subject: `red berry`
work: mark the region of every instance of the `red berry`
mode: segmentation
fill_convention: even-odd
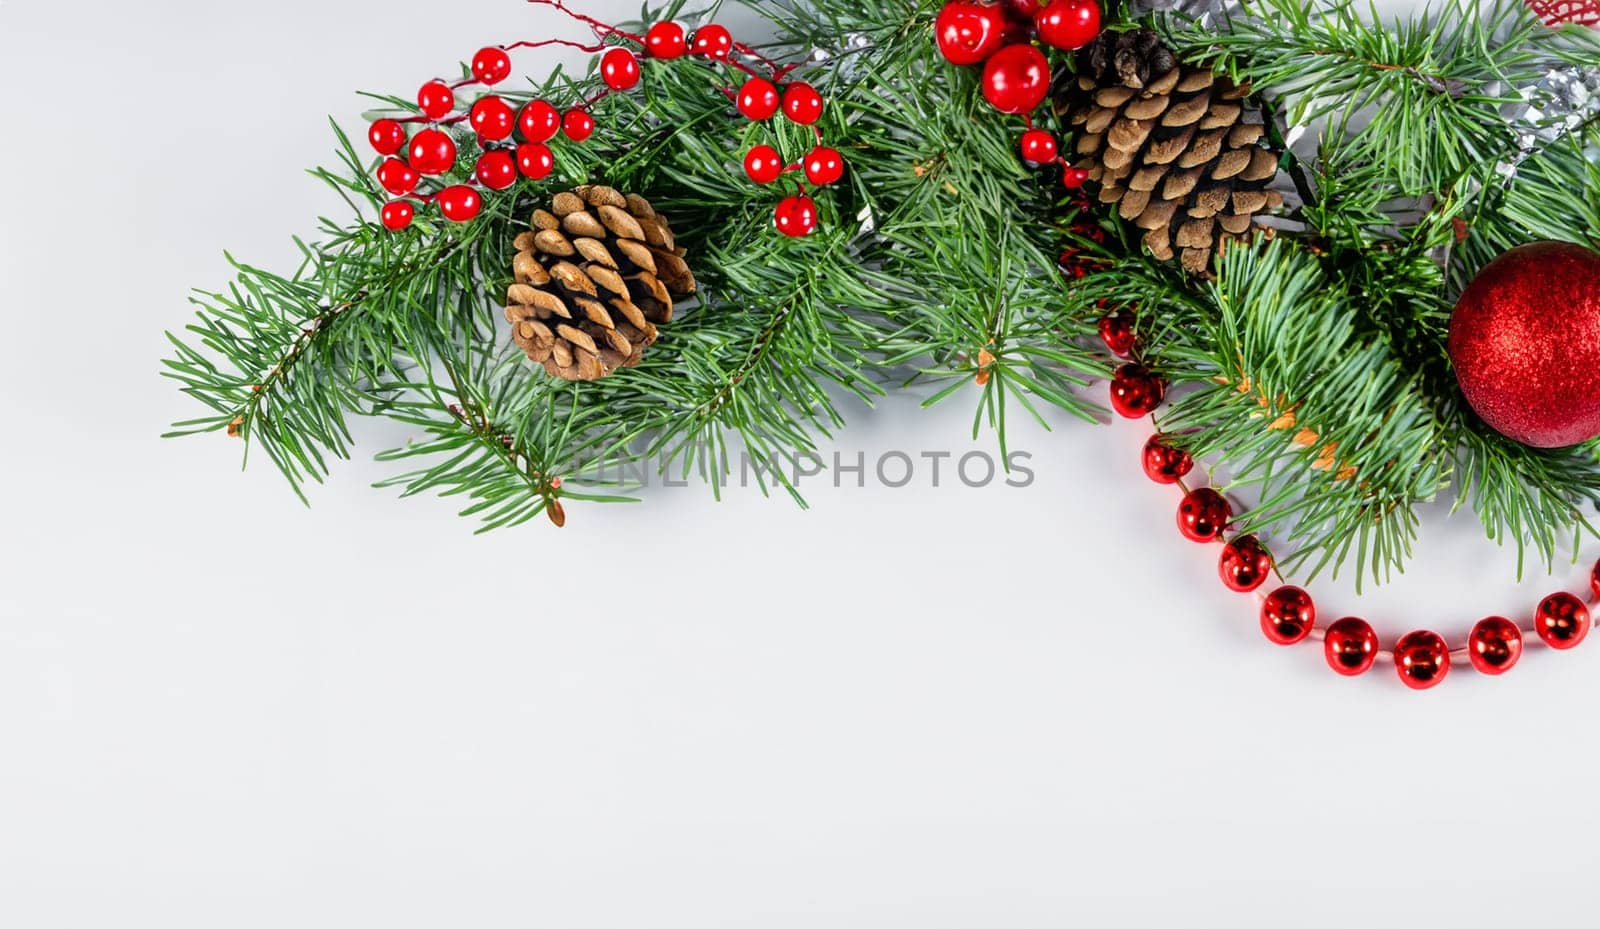
[[[618,47],[607,51],[602,57],[600,71],[603,82],[613,90],[624,91],[636,86],[640,80],[640,66],[638,60],[629,50]]]
[[[813,184],[819,186],[827,186],[835,183],[842,178],[844,171],[844,162],[839,152],[832,148],[820,146],[808,153],[803,165],[807,179]]]
[[[1040,40],[1053,47],[1065,50],[1076,50],[1086,45],[1100,33],[1101,11],[1096,0],[1053,0],[1035,14],[1034,21]]]
[[[511,73],[511,58],[503,49],[496,47],[485,47],[476,53],[471,64],[472,73],[477,80],[486,85],[494,85],[506,79]]]
[[[805,194],[786,198],[777,206],[775,213],[775,222],[779,231],[789,237],[803,237],[811,234],[817,227],[817,210],[814,201]]]
[[[653,24],[648,31],[645,38],[646,51],[651,57],[661,59],[673,59],[683,56],[687,50],[687,41],[683,27],[674,22],[664,21]]]
[[[1063,173],[1063,186],[1069,189],[1078,189],[1089,180],[1090,174],[1088,170],[1080,168],[1068,168]]]
[[[417,133],[411,140],[408,159],[411,166],[423,175],[437,175],[447,173],[454,165],[457,153],[455,143],[447,133],[436,129],[426,129]]]
[[[1055,136],[1045,130],[1033,129],[1024,133],[1019,144],[1023,160],[1034,165],[1046,164],[1057,160],[1059,149]]]
[[[392,157],[385,160],[378,170],[377,177],[381,186],[394,196],[401,197],[411,194],[416,188],[420,180],[420,174],[403,160]]]
[[[516,161],[511,152],[503,150],[492,150],[484,153],[476,165],[475,176],[486,188],[497,191],[507,189],[516,182],[518,170]]]
[[[691,46],[694,54],[724,61],[732,51],[733,43],[731,33],[724,26],[711,24],[702,27],[695,32]]]
[[[469,113],[469,122],[480,138],[489,141],[498,141],[510,138],[516,123],[516,113],[508,102],[497,96],[489,95],[481,98],[474,103]]]
[[[1016,44],[1003,49],[990,58],[985,67],[982,82],[984,96],[993,107],[1004,113],[1019,115],[1029,113],[1038,107],[1048,93],[1051,76],[1048,61],[1042,52],[1032,45]]]
[[[576,142],[582,142],[586,140],[593,134],[595,127],[595,122],[592,116],[581,110],[572,110],[567,113],[563,119],[563,131],[568,138]]]
[[[411,203],[404,201],[394,201],[385,204],[381,211],[381,221],[386,228],[392,231],[398,231],[410,225],[415,215],[415,208]]]
[[[532,142],[518,146],[516,155],[517,167],[522,175],[533,180],[540,180],[551,174],[554,168],[553,153],[544,143]]]
[[[439,81],[432,81],[425,84],[419,89],[417,97],[419,108],[428,118],[436,120],[444,117],[453,111],[455,104],[454,93],[448,85]]]
[[[979,63],[997,51],[1003,43],[1006,26],[1004,11],[997,5],[958,1],[945,4],[935,20],[935,36],[940,53],[951,63],[959,65],[971,65]]]
[[[767,120],[776,114],[780,104],[780,98],[776,87],[768,80],[758,77],[754,77],[745,82],[738,94],[737,105],[739,112],[747,118],[756,121]]]
[[[393,119],[381,119],[374,122],[369,129],[369,142],[378,153],[384,155],[393,155],[404,149],[408,136],[403,125]]]
[[[518,126],[526,142],[546,142],[555,137],[561,128],[561,114],[554,106],[543,100],[534,100],[523,107],[518,118]]]
[[[769,184],[777,180],[782,174],[785,167],[778,151],[770,146],[759,145],[752,148],[744,159],[744,169],[747,175],[758,184]]]
[[[788,120],[801,125],[813,125],[820,119],[823,108],[822,96],[810,85],[802,82],[798,82],[789,86],[784,93],[782,103],[783,110]]]
[[[482,200],[477,190],[472,187],[464,185],[457,185],[446,188],[440,192],[437,198],[441,211],[447,219],[456,222],[466,222],[476,217],[482,209]]]

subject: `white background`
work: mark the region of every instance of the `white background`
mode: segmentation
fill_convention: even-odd
[[[1512,677],[1489,682],[1462,668],[1438,691],[1413,696],[1385,669],[1357,682],[1331,676],[1316,649],[1276,650],[1258,635],[1250,601],[1221,591],[1210,550],[1184,543],[1173,529],[1174,496],[1139,475],[1140,427],[1018,430],[1039,477],[1027,490],[813,488],[811,513],[743,491],[716,505],[698,490],[657,491],[643,507],[571,507],[568,530],[538,525],[481,539],[440,500],[401,502],[367,485],[389,472],[361,457],[301,509],[266,463],[241,477],[238,444],[222,438],[162,442],[156,434],[196,410],[156,375],[165,330],[187,321],[186,288],[226,282],[221,249],[279,268],[330,198],[299,170],[329,155],[324,112],[356,124],[356,88],[404,91],[487,42],[547,35],[556,18],[510,0],[228,3],[11,0],[1,8],[0,295],[5,446],[0,507],[0,927],[770,927],[1519,925],[1594,926],[1598,652],[1531,653]],[[1429,515],[1414,572],[1359,602],[1346,584],[1317,584],[1326,611],[1368,614],[1388,637],[1424,625],[1458,638],[1485,613],[1524,615],[1544,591],[1582,588],[1582,567],[1517,586],[1512,556],[1442,509]],[[846,453],[963,448],[972,395],[930,414],[904,396],[858,416],[834,446]],[[367,429],[364,454],[406,437]],[[593,11],[620,19],[637,6],[596,0]]]

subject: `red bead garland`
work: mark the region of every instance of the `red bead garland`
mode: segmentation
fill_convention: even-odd
[[[1298,587],[1284,586],[1274,591],[1263,600],[1260,614],[1262,631],[1269,640],[1283,646],[1298,644],[1310,636],[1315,626],[1315,605],[1309,594]]]
[[[1520,629],[1515,623],[1503,617],[1493,616],[1480,621],[1469,634],[1468,649],[1469,661],[1476,670],[1485,675],[1497,676],[1510,670],[1520,659],[1523,649],[1523,637]]]
[[[1565,650],[1577,647],[1587,636],[1591,622],[1589,612],[1581,600],[1572,594],[1561,592],[1547,597],[1538,605],[1535,615],[1535,630],[1543,641],[1553,649]]]
[[[1260,588],[1267,580],[1273,569],[1273,562],[1271,556],[1255,536],[1245,535],[1226,543],[1219,561],[1219,573],[1225,586],[1236,592],[1247,593]]]
[[[1330,667],[1338,674],[1351,677],[1365,674],[1374,664],[1378,656],[1379,640],[1373,628],[1364,620],[1354,617],[1347,617],[1337,621],[1327,628],[1324,638],[1325,657]]]
[[[1156,435],[1147,441],[1142,453],[1142,462],[1145,473],[1155,483],[1171,485],[1179,482],[1193,470],[1194,460],[1190,454],[1172,446],[1160,435]]]
[[[1415,690],[1426,690],[1438,685],[1447,677],[1450,669],[1449,649],[1442,637],[1430,631],[1419,631],[1408,634],[1400,639],[1394,650],[1394,659],[1398,674],[1403,683]]]
[[[1231,508],[1223,496],[1211,487],[1194,489],[1186,495],[1178,510],[1177,522],[1180,532],[1188,539],[1197,543],[1208,543],[1218,540],[1222,535],[1231,516]]]
[[[1121,416],[1131,419],[1140,419],[1153,413],[1164,399],[1166,386],[1164,380],[1143,366],[1135,363],[1129,363],[1118,368],[1111,383],[1111,400],[1113,407]]]

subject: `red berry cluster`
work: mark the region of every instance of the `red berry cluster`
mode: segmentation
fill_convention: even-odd
[[[1061,165],[1064,184],[1070,188],[1080,187],[1088,178],[1087,171],[1069,166],[1061,156],[1059,142],[1052,133],[1033,126],[1031,115],[1045,100],[1052,80],[1049,59],[1035,42],[1060,50],[1079,50],[1100,33],[1101,10],[1097,0],[1001,0],[997,2],[950,1],[943,6],[935,21],[935,38],[941,54],[951,63],[965,66],[983,64],[982,89],[987,102],[1000,112],[1022,116],[1027,127],[1019,142],[1022,159],[1033,166]]]

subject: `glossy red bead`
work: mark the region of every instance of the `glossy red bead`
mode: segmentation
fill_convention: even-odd
[[[744,158],[744,171],[752,181],[760,184],[769,184],[777,180],[782,174],[785,167],[778,151],[770,146],[759,145],[752,148]]]
[[[403,160],[391,157],[385,160],[378,170],[377,177],[381,186],[392,195],[402,197],[411,194],[420,183],[420,174]]]
[[[429,118],[436,120],[441,119],[451,113],[455,106],[454,92],[448,85],[439,81],[432,81],[422,85],[418,92],[417,100],[420,111]]]
[[[1515,666],[1520,659],[1523,649],[1523,639],[1521,629],[1512,621],[1504,617],[1494,616],[1483,619],[1475,625],[1469,636],[1468,645],[1469,660],[1473,667],[1482,674],[1494,676],[1505,673]]]
[[[530,142],[520,145],[517,149],[516,158],[518,171],[523,176],[533,180],[540,180],[551,174],[554,168],[553,152],[543,143]]]
[[[1207,543],[1217,540],[1226,528],[1231,516],[1231,508],[1224,497],[1213,488],[1197,488],[1186,495],[1180,505],[1177,515],[1177,525],[1185,538],[1198,543]]]
[[[410,202],[402,201],[395,201],[384,204],[380,215],[382,224],[391,231],[398,231],[410,225],[414,218],[415,208]]]
[[[835,149],[824,146],[819,146],[811,151],[806,157],[803,163],[803,168],[808,181],[817,186],[828,186],[840,181],[844,172],[844,162],[841,154]]]
[[[1142,365],[1134,364],[1124,364],[1116,370],[1110,385],[1111,404],[1118,414],[1128,419],[1138,419],[1149,415],[1159,408],[1165,396],[1166,385],[1163,379]]]
[[[1194,469],[1194,459],[1189,453],[1170,445],[1164,437],[1157,435],[1148,440],[1142,451],[1142,463],[1146,476],[1158,484],[1169,485],[1176,484]]]
[[[810,235],[816,228],[818,219],[816,206],[812,199],[803,195],[783,199],[775,210],[775,223],[778,230],[784,235],[796,238]]]
[[[1101,10],[1096,0],[1052,0],[1035,14],[1034,21],[1040,40],[1053,47],[1064,50],[1076,50],[1086,45],[1100,33],[1101,21]]]
[[[369,129],[369,142],[378,153],[384,155],[393,155],[398,153],[406,146],[407,134],[403,125],[396,120],[388,119],[381,119],[374,122]]]
[[[441,211],[446,218],[454,222],[466,222],[477,217],[482,207],[482,198],[475,188],[463,184],[444,188],[438,195],[437,200]]]
[[[1033,129],[1024,133],[1019,144],[1021,156],[1028,163],[1037,166],[1055,161],[1059,153],[1059,145],[1054,135],[1046,130]]]
[[[437,175],[446,173],[453,168],[457,155],[456,145],[451,137],[445,132],[435,129],[424,129],[413,136],[409,147],[408,162],[415,170],[424,175]]]
[[[1600,598],[1600,562],[1597,562],[1591,572],[1590,578],[1591,590],[1595,598]]]
[[[1359,676],[1370,670],[1376,660],[1380,642],[1375,632],[1367,621],[1354,617],[1346,617],[1330,625],[1325,632],[1324,649],[1326,659],[1330,667],[1339,674],[1350,677]]]
[[[687,40],[685,31],[682,26],[674,22],[662,21],[652,25],[647,32],[645,38],[645,46],[648,56],[659,59],[673,59],[681,57],[687,52]]]
[[[1534,621],[1537,633],[1546,644],[1553,649],[1564,650],[1574,648],[1585,639],[1590,629],[1591,619],[1587,608],[1579,598],[1569,593],[1562,592],[1554,594],[1544,599],[1537,608]]]
[[[1410,688],[1416,690],[1426,690],[1436,686],[1446,678],[1450,669],[1450,658],[1448,645],[1442,637],[1430,631],[1416,631],[1408,634],[1401,638],[1394,648],[1394,662],[1400,679]]]
[[[607,51],[601,58],[600,73],[602,80],[611,90],[622,91],[630,89],[639,83],[641,74],[639,62],[634,54],[625,48],[616,47]]]
[[[471,71],[476,79],[487,86],[499,83],[510,76],[512,68],[511,59],[507,52],[497,47],[484,47],[476,53],[471,63]]]
[[[776,86],[772,82],[760,77],[752,77],[743,84],[737,96],[737,108],[742,115],[751,120],[760,121],[772,118],[780,108],[781,98]]]
[[[820,119],[824,106],[822,96],[810,85],[802,82],[790,85],[783,93],[782,106],[785,116],[791,121],[800,125],[813,125]]]
[[[518,167],[515,158],[511,152],[503,150],[492,150],[481,155],[475,170],[475,176],[484,187],[498,191],[511,187],[517,181]]]
[[[694,34],[690,47],[694,54],[717,60],[726,60],[733,49],[733,40],[730,31],[721,25],[711,24],[698,28]]]
[[[592,136],[595,128],[595,122],[592,116],[583,110],[573,110],[566,113],[562,122],[563,133],[571,140],[577,142],[583,142]]]
[[[509,138],[515,129],[517,120],[516,113],[512,106],[499,96],[487,95],[476,100],[469,111],[469,123],[480,138],[487,141],[499,141]]]
[[[1219,559],[1219,574],[1225,586],[1236,592],[1247,593],[1256,590],[1266,582],[1274,568],[1271,556],[1255,536],[1245,535],[1232,540],[1225,545]]]
[[[534,100],[523,107],[518,116],[518,127],[524,140],[528,142],[548,142],[559,133],[562,123],[561,114],[554,106],[543,100]]]
[[[1310,595],[1302,589],[1294,586],[1284,586],[1275,590],[1264,599],[1260,614],[1261,629],[1264,635],[1275,644],[1286,646],[1297,644],[1308,638],[1315,626],[1316,612],[1314,602]]]
[[[1109,351],[1120,357],[1129,357],[1136,345],[1137,337],[1132,318],[1122,313],[1115,313],[1100,319],[1098,326],[1099,335]]]
[[[1031,44],[1016,44],[1004,48],[987,60],[982,79],[982,90],[986,100],[996,109],[1006,114],[1021,115],[1030,113],[1040,105],[1048,93],[1051,75],[1048,61],[1042,52]]]

